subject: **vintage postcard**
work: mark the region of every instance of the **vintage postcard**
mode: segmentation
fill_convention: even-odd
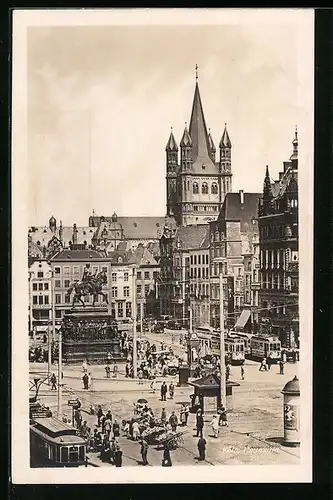
[[[13,302],[12,327],[12,483],[91,483],[312,482],[312,349],[314,65],[314,13],[310,10],[203,9],[73,10],[14,10],[13,17],[12,210]]]

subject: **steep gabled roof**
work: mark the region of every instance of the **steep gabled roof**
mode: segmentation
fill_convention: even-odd
[[[220,212],[217,220],[219,221],[223,220],[230,221],[240,221],[241,225],[241,231],[248,231],[252,223],[253,219],[257,219],[258,209],[258,203],[262,195],[258,193],[243,193],[244,201],[245,202],[241,203],[241,197],[240,193],[227,193]]]
[[[196,225],[183,227],[179,227],[176,231],[173,242],[173,249],[184,250],[206,248],[207,236],[209,240],[209,224],[203,224],[201,225]]]
[[[67,261],[86,260],[88,261],[93,259],[96,260],[104,259],[107,257],[105,253],[90,249],[80,250],[67,250],[65,249],[54,256],[51,260],[54,261]]]

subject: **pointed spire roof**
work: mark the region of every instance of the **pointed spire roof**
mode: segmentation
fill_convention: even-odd
[[[227,129],[227,125],[225,122],[225,126],[223,134],[220,142],[219,145],[220,148],[230,148],[232,147],[230,139],[228,133]]]
[[[272,197],[271,180],[270,178],[268,165],[266,165],[266,171],[265,175],[264,184],[263,194],[265,198],[269,198]]]
[[[193,142],[192,157],[194,166],[201,169],[203,165],[210,167],[215,167],[209,155],[210,147],[209,140],[203,109],[199,88],[198,81],[197,78],[195,88],[189,132]]]
[[[292,140],[293,148],[293,152],[290,158],[290,160],[294,160],[298,159],[298,138],[297,125],[295,128],[295,137],[293,141]]]
[[[209,133],[208,138],[210,151],[215,152],[216,152],[216,150],[211,134],[210,130],[209,128]]]
[[[184,131],[180,144],[181,147],[185,147],[187,146],[192,147],[192,140],[189,132],[187,126],[186,122]]]
[[[166,151],[178,151],[178,147],[173,134],[173,129],[171,128],[170,136],[166,146]]]

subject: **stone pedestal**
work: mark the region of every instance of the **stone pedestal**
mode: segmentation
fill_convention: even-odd
[[[124,361],[121,351],[121,345],[116,322],[112,317],[107,307],[96,307],[78,307],[74,308],[64,316],[62,325],[63,333],[63,361],[66,363],[82,363],[85,359],[92,364],[99,364],[107,362],[108,353],[111,353],[111,360],[118,361]]]

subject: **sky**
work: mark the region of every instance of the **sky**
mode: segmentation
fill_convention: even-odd
[[[226,121],[232,146],[233,191],[261,192],[266,163],[273,178],[277,178],[283,162],[290,157],[296,124],[300,127],[306,116],[302,103],[302,82],[298,68],[299,52],[295,26],[291,24],[257,24],[245,25],[175,26],[75,26],[28,27],[27,35],[27,79],[29,204],[28,225],[45,225],[52,214],[65,225],[88,225],[88,218],[94,210],[97,215],[148,215],[164,216],[166,209],[165,176],[165,146],[172,128],[179,145],[185,122],[189,122],[195,84],[195,64],[199,66],[198,79],[205,117],[217,148]]]

